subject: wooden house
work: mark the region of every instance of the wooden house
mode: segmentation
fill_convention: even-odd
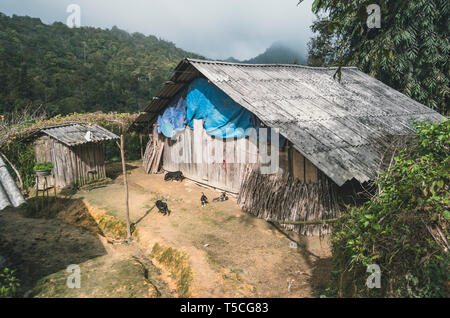
[[[173,75],[146,109],[136,120],[132,129],[154,135],[153,142],[149,144],[147,165],[158,164],[149,171],[156,171],[161,167],[167,171],[182,171],[185,176],[197,182],[238,194],[241,207],[250,213],[262,218],[295,221],[310,221],[330,219],[338,214],[339,190],[353,182],[362,184],[375,179],[381,168],[381,164],[394,137],[415,133],[411,122],[418,120],[440,121],[443,116],[353,67],[343,67],[341,82],[334,78],[337,68],[317,68],[295,65],[254,65],[202,60],[184,59],[176,68]],[[160,132],[160,120],[170,105],[179,105],[180,96],[186,99],[187,121],[191,120],[189,96],[197,88],[192,84],[201,79],[211,86],[204,91],[219,90],[230,99],[220,107],[241,108],[255,117],[262,127],[277,128],[285,142],[279,149],[279,171],[271,175],[261,175],[250,158],[260,152],[259,145],[252,143],[251,138],[219,138],[209,133],[205,126],[208,114],[194,117],[193,123],[178,131],[169,139]],[[224,149],[224,158],[237,157],[238,144],[247,144],[247,159],[238,163],[220,162],[208,159],[217,156],[210,149]],[[292,226],[287,226],[304,234],[317,234],[329,230],[326,226]],[[193,142],[195,134],[200,134],[202,143]],[[204,160],[199,164],[193,159],[200,154]],[[218,143],[223,145],[218,148],[212,146]],[[188,160],[177,160],[181,156]]]
[[[77,185],[81,186],[94,181],[106,178],[105,163],[105,155],[103,141],[116,139],[120,138],[111,132],[97,125],[80,124],[76,123],[61,126],[44,128],[33,135],[36,158],[37,162],[52,162],[54,166],[49,182],[52,185],[54,181],[57,187],[61,188],[68,186]]]

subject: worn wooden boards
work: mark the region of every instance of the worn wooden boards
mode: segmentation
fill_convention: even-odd
[[[174,138],[169,139],[161,135],[153,135],[159,143],[164,142],[166,146],[163,155],[163,168],[167,171],[182,171],[185,176],[198,182],[233,193],[239,193],[246,165],[250,163],[261,165],[260,149],[255,139],[248,138],[230,139],[217,138],[208,134],[204,128],[201,120],[194,120],[194,131],[187,127]],[[291,146],[279,150],[279,168],[283,171],[291,174],[304,183],[317,182],[317,168]],[[148,161],[154,150],[148,148],[144,157],[144,167],[148,172]],[[152,142],[148,147],[154,147]],[[265,146],[270,149],[270,145]]]
[[[202,125],[200,120],[195,131],[200,135],[195,136],[193,131],[188,127],[182,132],[177,135],[174,141],[160,135],[158,136],[166,141],[166,147],[163,156],[163,168],[167,171],[182,171],[185,177],[204,184],[233,193],[238,193],[245,163],[238,163],[238,144],[244,142],[244,147],[253,148],[249,146],[250,142],[248,138],[242,138],[238,140],[216,138],[207,134]],[[195,140],[199,140],[198,144]]]
[[[164,150],[165,142],[163,142],[156,132],[156,126],[152,133],[153,134],[147,144],[143,159],[143,166],[147,174],[148,173],[152,173],[154,174],[160,172],[162,156]]]
[[[47,136],[43,136],[35,141],[35,146],[36,160],[39,162],[51,162],[54,164],[53,173],[54,179],[50,177],[49,182],[51,185],[55,181],[57,187],[63,187],[75,184],[81,186],[96,180],[100,180],[106,177],[104,148],[102,143],[88,143],[72,147],[68,147],[54,139]]]

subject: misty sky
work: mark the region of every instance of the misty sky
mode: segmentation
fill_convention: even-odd
[[[130,32],[140,32],[147,35],[151,34],[172,42],[182,49],[203,55],[208,58],[224,59],[232,56],[239,59],[248,59],[261,53],[274,42],[290,43],[292,47],[297,47],[306,54],[306,45],[312,33],[309,27],[314,19],[314,15],[311,11],[312,0],[306,0],[298,7],[298,0],[0,0],[0,11],[8,15],[16,14],[38,17],[47,24],[57,21],[66,22],[69,15],[66,11],[68,5],[73,3],[81,6],[81,25],[109,28],[115,25]]]

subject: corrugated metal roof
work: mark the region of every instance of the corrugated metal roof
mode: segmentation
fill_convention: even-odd
[[[74,146],[91,142],[98,142],[107,140],[118,139],[119,137],[113,133],[109,131],[104,128],[94,124],[93,125],[85,124],[70,124],[68,125],[45,128],[39,131],[55,139],[68,146]],[[90,133],[90,138],[89,140],[85,137],[89,131]]]
[[[17,186],[14,180],[10,174],[2,158],[0,156],[0,211],[4,209],[9,206],[17,207],[25,203],[25,200],[21,192]]]
[[[320,68],[295,65],[253,65],[200,60],[186,59],[177,66],[170,81],[165,84],[158,96],[136,120],[135,124],[153,122],[158,114],[175,94],[192,80],[200,76],[204,76],[238,103],[253,113],[267,126],[279,128],[282,135],[292,142],[296,149],[340,186],[354,178],[361,182],[372,180],[376,177],[384,152],[394,136],[413,133],[411,121],[427,119],[435,123],[445,117],[353,67],[342,68],[342,81],[333,80],[336,68]]]

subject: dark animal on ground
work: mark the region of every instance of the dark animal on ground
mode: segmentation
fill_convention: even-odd
[[[227,197],[226,192],[223,192],[220,197],[215,198],[214,197],[213,202],[222,202],[228,200],[228,195]]]
[[[184,177],[182,172],[181,171],[177,171],[175,172],[169,172],[164,176],[164,180],[167,181],[172,180],[179,181],[183,181]]]
[[[206,205],[207,203],[208,205],[208,200],[206,196],[205,196],[203,192],[202,191],[202,195],[200,200],[201,200],[202,207]]]
[[[170,210],[168,208],[167,203],[164,202],[160,200],[157,200],[155,204],[161,214],[162,213],[164,215],[170,215]]]

